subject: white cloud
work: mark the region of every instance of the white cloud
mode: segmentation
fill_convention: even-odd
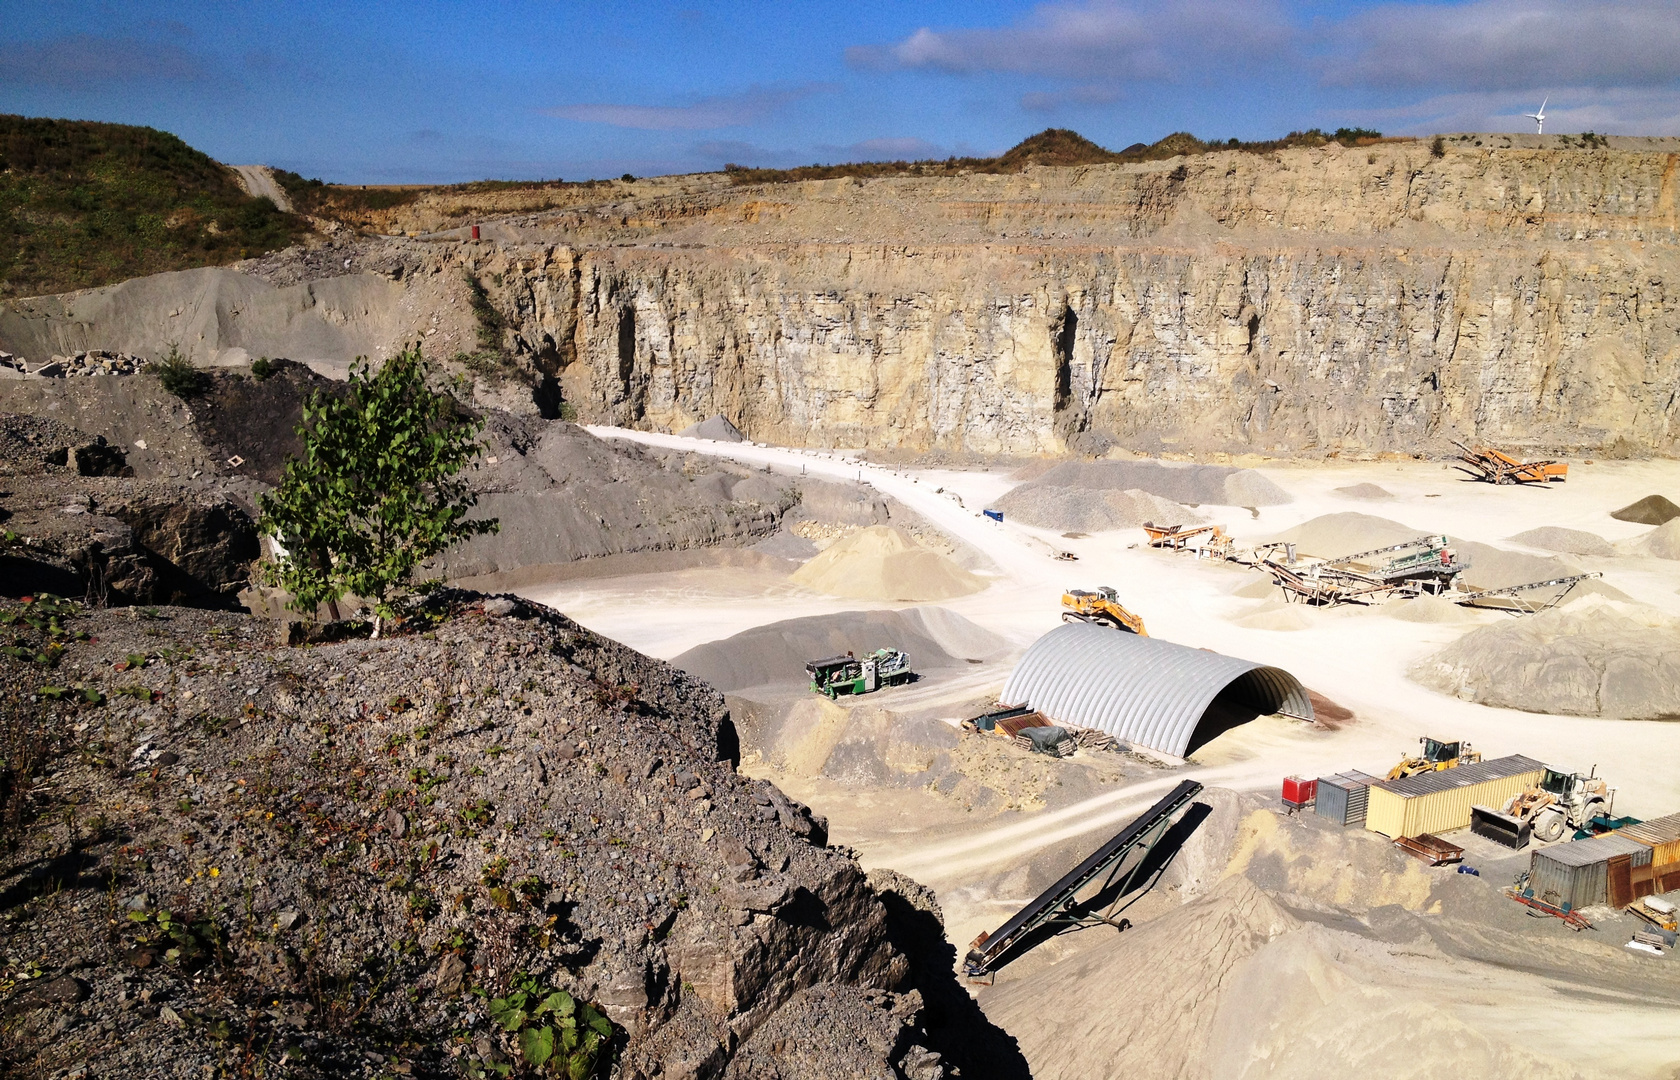
[[[1331,84],[1365,86],[1440,86],[1459,90],[1526,90],[1548,82],[1560,86],[1631,87],[1660,85],[1680,79],[1680,8],[1671,0],[1484,0],[1466,4],[1390,4],[1364,11],[1328,31],[1324,75]]]
[[[1244,67],[1270,59],[1288,48],[1290,32],[1280,7],[1274,0],[1088,0],[1082,3],[1049,3],[1037,5],[1025,19],[1007,27],[942,31],[924,27],[895,45],[854,47],[846,53],[854,67],[881,69],[922,69],[949,73],[1006,72],[1108,82],[1203,76],[1206,62],[1217,59],[1223,67]]]
[[[643,130],[704,130],[751,125],[790,103],[833,88],[825,84],[807,84],[793,87],[753,87],[741,93],[704,98],[687,105],[671,106],[653,106],[626,104],[577,104],[542,110],[545,114],[565,119]]]

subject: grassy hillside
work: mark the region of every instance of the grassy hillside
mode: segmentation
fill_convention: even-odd
[[[1026,139],[1003,154],[993,158],[953,158],[916,161],[863,162],[807,166],[790,169],[769,169],[730,164],[724,169],[737,184],[786,182],[844,177],[870,177],[900,175],[957,175],[965,172],[1016,173],[1031,165],[1068,166],[1146,161],[1229,150],[1263,153],[1295,146],[1321,146],[1335,141],[1345,146],[1362,145],[1381,140],[1381,133],[1364,129],[1341,129],[1328,134],[1318,129],[1293,132],[1279,139],[1247,142],[1236,140],[1206,142],[1188,133],[1174,133],[1152,144],[1135,143],[1121,151],[1110,151],[1070,130],[1050,128]]]
[[[0,115],[0,297],[27,296],[105,284],[140,275],[227,262],[286,246],[306,232],[304,219],[278,211],[269,200],[248,197],[230,171],[173,135],[145,127]]]

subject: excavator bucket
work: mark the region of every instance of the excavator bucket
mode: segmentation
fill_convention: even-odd
[[[1529,845],[1532,827],[1531,821],[1525,821],[1486,806],[1473,805],[1471,815],[1471,829],[1474,834],[1487,838],[1515,850],[1521,850]]]

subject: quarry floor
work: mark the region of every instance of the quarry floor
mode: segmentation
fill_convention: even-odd
[[[1427,690],[1406,677],[1407,667],[1475,626],[1514,617],[1483,611],[1466,623],[1416,623],[1390,617],[1379,607],[1299,608],[1298,630],[1263,629],[1235,622],[1262,605],[1231,593],[1257,576],[1241,567],[1148,549],[1140,529],[1071,537],[978,513],[1015,484],[1006,471],[903,468],[872,464],[853,454],[698,440],[619,429],[591,428],[597,436],[720,456],[778,473],[865,480],[970,549],[970,562],[991,584],[977,593],[941,604],[1009,641],[1012,654],[953,677],[929,679],[860,699],[866,705],[955,721],[978,711],[999,691],[1018,652],[1060,622],[1059,595],[1066,588],[1111,585],[1156,637],[1283,667],[1355,716],[1334,730],[1268,717],[1234,729],[1195,750],[1186,764],[1146,776],[1106,777],[1045,795],[1041,810],[974,813],[918,790],[852,787],[818,777],[774,774],[776,782],[830,818],[833,840],[855,847],[866,866],[892,868],[934,888],[945,911],[948,937],[960,956],[973,936],[996,925],[1083,855],[1184,777],[1274,803],[1284,775],[1318,776],[1353,768],[1381,774],[1424,735],[1468,739],[1489,758],[1516,753],[1610,778],[1617,812],[1648,818],[1680,811],[1680,723],[1618,721],[1525,713],[1465,702]],[[1273,463],[1258,467],[1295,500],[1255,512],[1233,507],[1201,507],[1241,542],[1269,536],[1321,515],[1350,510],[1387,517],[1417,528],[1527,551],[1505,538],[1547,524],[1594,532],[1613,543],[1637,537],[1649,527],[1613,520],[1609,512],[1655,492],[1680,491],[1680,461],[1576,463],[1568,483],[1539,487],[1490,487],[1436,462]],[[753,627],[793,617],[911,604],[847,600],[803,589],[775,571],[722,567],[563,582],[520,590],[599,632],[662,659]],[[1639,601],[1680,616],[1680,561],[1622,556],[1578,560]],[[1630,1076],[1680,1058],[1680,1014],[1646,1019],[1641,1050],[1620,1061]],[[1095,934],[1053,939],[1004,970],[998,981],[1033,979],[1097,943]],[[1471,839],[1466,862],[1485,861],[1489,871],[1476,885],[1491,904],[1515,907],[1496,894],[1527,861]],[[1554,1040],[1556,1053],[1594,1075],[1591,1041]],[[1378,501],[1348,498],[1335,489],[1375,483],[1394,497]],[[1173,905],[1145,895],[1131,913],[1135,923]],[[1380,906],[1381,896],[1355,897],[1357,909]]]

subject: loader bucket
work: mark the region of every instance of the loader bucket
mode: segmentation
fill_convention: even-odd
[[[1472,807],[1471,829],[1474,834],[1479,835],[1516,850],[1523,849],[1529,844],[1532,824],[1488,807],[1477,805]]]

